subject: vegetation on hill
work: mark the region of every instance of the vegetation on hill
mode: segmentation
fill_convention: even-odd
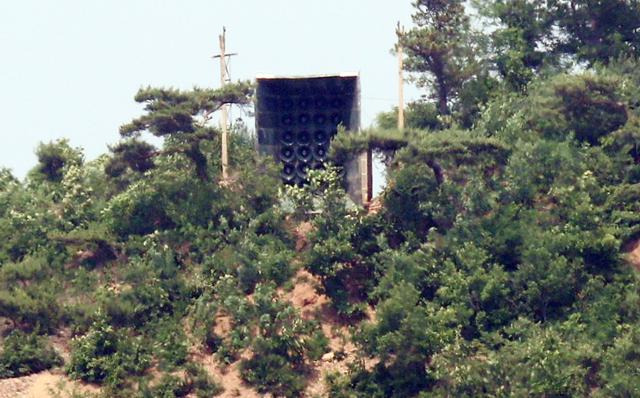
[[[416,0],[414,26],[402,39],[417,83],[434,95],[408,105],[408,129],[394,131],[394,112],[379,115],[377,127],[360,133],[340,132],[331,145],[332,167],[310,173],[305,187],[284,187],[272,159],[258,157],[243,125],[235,125],[230,136],[230,180],[220,182],[220,134],[210,117],[223,103],[250,104],[252,84],[242,82],[217,90],[141,89],[134,99],[145,105],[144,114],[119,129],[123,139],[106,154],[90,162],[65,139],[38,146],[38,163],[22,182],[5,169],[0,170],[0,315],[4,320],[0,377],[12,377],[62,365],[62,359],[51,347],[46,336],[71,334],[70,353],[63,366],[70,377],[100,385],[105,396],[175,397],[188,396],[209,397],[222,392],[222,381],[203,365],[202,358],[213,358],[220,368],[236,367],[245,383],[256,391],[281,396],[302,396],[323,354],[332,351],[320,312],[304,313],[288,297],[300,272],[311,273],[335,323],[350,331],[346,337],[356,347],[344,371],[324,374],[327,395],[334,397],[464,397],[557,396],[640,397],[640,283],[638,272],[625,261],[624,250],[640,239],[640,61],[640,11],[635,1],[477,1],[473,22],[461,1]],[[369,149],[381,155],[388,166],[388,185],[380,196],[381,210],[372,213],[349,205],[342,183],[341,166],[353,154]],[[146,132],[164,138],[159,149],[140,138]],[[472,29],[483,21],[491,24],[490,34],[480,35]],[[311,232],[301,236],[301,223]]]

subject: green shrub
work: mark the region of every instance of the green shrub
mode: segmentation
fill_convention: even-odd
[[[214,301],[213,296],[210,291],[205,291],[191,303],[188,314],[190,321],[190,332],[197,340],[212,352],[216,352],[221,342],[220,337],[215,334],[213,330],[216,315],[218,311],[218,307]]]
[[[606,397],[631,397],[640,396],[640,385],[637,380],[640,380],[640,337],[638,333],[638,323],[631,325],[624,325],[623,331],[618,337],[614,339],[613,344],[604,354],[600,376],[603,380],[604,386],[597,396]]]
[[[305,371],[307,369],[306,360],[312,357],[317,359],[318,353],[326,349],[326,341],[317,325],[311,322],[301,319],[295,309],[287,303],[283,303],[277,299],[273,284],[257,286],[254,296],[257,314],[260,314],[258,321],[258,332],[251,345],[253,357],[241,362],[242,376],[246,381],[253,385],[261,392],[270,392],[277,395],[288,396],[297,396],[301,394],[306,384]]]
[[[144,380],[139,384],[137,397],[142,398],[174,398],[190,396],[191,397],[195,396],[199,398],[210,398],[220,394],[223,390],[206,372],[202,366],[192,363],[185,364],[184,376],[178,376],[174,374],[164,374],[157,384],[150,386],[147,380]]]
[[[116,387],[124,384],[133,375],[140,375],[150,364],[151,356],[140,338],[129,337],[126,330],[116,330],[105,322],[104,317],[94,322],[88,333],[72,341],[72,350],[70,362],[67,370],[70,376],[89,382],[104,384],[111,387]]]
[[[223,387],[221,386],[207,374],[206,370],[201,365],[189,362],[185,366],[187,376],[187,380],[190,385],[192,390],[198,398],[209,398],[218,395],[224,391]]]
[[[242,377],[249,383],[257,388],[260,393],[270,392],[279,396],[284,396],[289,397],[296,396],[300,396],[305,386],[305,378],[301,372],[293,367],[286,358],[277,354],[266,353],[257,355],[241,364]]]
[[[155,355],[160,359],[160,367],[171,369],[182,364],[187,360],[188,350],[187,340],[182,325],[175,321],[167,320],[154,324],[152,329],[155,333],[154,339],[156,343]]]
[[[185,380],[170,374],[165,374],[161,379],[158,384],[152,387],[142,384],[139,389],[140,390],[139,394],[140,398],[173,398],[184,397],[189,394],[191,387]]]
[[[39,336],[34,333],[28,334],[18,330],[15,330],[4,340],[2,352],[0,354],[0,378],[14,377],[26,375],[39,372],[63,364],[62,359],[57,352],[48,346],[45,338]]]
[[[172,304],[169,300],[168,294],[160,285],[157,280],[150,280],[145,283],[140,283],[117,294],[108,291],[101,299],[105,313],[114,325],[140,327],[164,314],[171,313]]]
[[[39,285],[31,285],[24,288],[15,287],[11,289],[4,290],[0,290],[0,316],[6,317],[12,320],[16,326],[29,330],[37,329],[48,332],[53,330],[58,324],[61,318],[61,310],[58,304],[56,296],[53,292],[47,291],[46,287]]]

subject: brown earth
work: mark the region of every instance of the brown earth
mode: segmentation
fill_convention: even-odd
[[[338,316],[326,296],[317,292],[320,281],[306,270],[300,269],[294,278],[294,287],[292,291],[283,294],[282,298],[291,302],[304,319],[314,319],[320,322],[323,331],[329,341],[327,353],[320,360],[314,361],[311,365],[311,370],[308,380],[308,385],[305,393],[305,397],[324,397],[328,394],[325,378],[326,374],[337,372],[341,374],[346,374],[350,365],[359,359],[355,345],[351,342],[348,327]],[[365,366],[370,366],[369,361],[365,361]]]
[[[628,262],[635,268],[640,272],[640,239],[628,245],[625,249],[625,257]]]
[[[53,371],[47,371],[27,376],[8,379],[0,380],[0,398],[69,398],[75,395],[76,396],[88,397],[99,392],[98,388],[90,385],[86,385],[72,380],[63,374],[61,370],[55,370]]]

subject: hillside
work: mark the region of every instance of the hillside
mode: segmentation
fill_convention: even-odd
[[[145,107],[140,116],[120,127],[121,141],[99,158],[87,161],[81,149],[64,139],[38,145],[37,162],[23,181],[6,169],[0,171],[0,396],[117,397],[519,397],[640,397],[640,73],[640,10],[635,2],[601,2],[506,2],[479,1],[479,15],[498,26],[490,35],[478,35],[462,2],[416,1],[415,26],[398,38],[407,53],[407,69],[430,96],[406,106],[406,129],[395,129],[396,111],[380,114],[376,126],[359,132],[340,130],[330,143],[329,159],[321,168],[305,171],[304,184],[283,185],[280,164],[255,152],[254,140],[244,123],[233,123],[229,135],[230,179],[221,179],[221,135],[211,116],[226,104],[251,107],[254,91],[252,82],[231,83],[219,89],[141,88],[134,99]],[[345,165],[353,156],[370,150],[387,165],[387,185],[367,209],[354,205],[345,193]],[[151,134],[162,141],[157,147],[143,139]]]

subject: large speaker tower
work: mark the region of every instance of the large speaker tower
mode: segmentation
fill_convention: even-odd
[[[359,78],[357,74],[306,77],[274,77],[262,76],[257,78],[256,129],[258,133],[258,148],[261,153],[272,155],[281,166],[281,175],[284,183],[301,185],[305,183],[308,169],[313,168],[322,168],[326,160],[331,140],[335,135],[340,124],[350,131],[357,131],[360,127]],[[358,164],[347,166],[348,180],[361,179]],[[357,202],[362,202],[359,198],[355,198]]]

